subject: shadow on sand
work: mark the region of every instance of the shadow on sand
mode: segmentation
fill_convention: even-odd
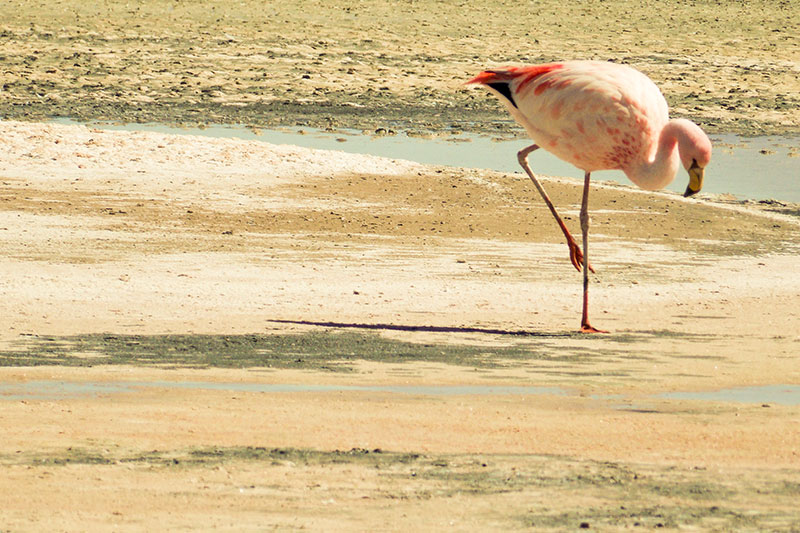
[[[571,337],[577,334],[569,332],[549,333],[523,330],[514,330],[465,326],[440,326],[393,324],[373,323],[375,324],[325,321],[295,320],[283,319],[268,319],[267,322],[325,327],[347,329],[386,330],[413,332],[458,333],[475,333],[493,335],[503,335],[523,337],[540,337],[544,338]]]

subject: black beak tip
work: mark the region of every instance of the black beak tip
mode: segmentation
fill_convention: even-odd
[[[689,187],[688,186],[683,196],[685,197],[689,197],[692,196],[698,192],[700,191],[697,191],[693,190]]]

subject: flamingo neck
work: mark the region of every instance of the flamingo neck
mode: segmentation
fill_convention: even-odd
[[[684,135],[683,126],[680,120],[670,120],[662,130],[659,136],[656,152],[649,160],[641,161],[624,170],[629,179],[644,190],[653,190],[662,189],[674,180],[680,165],[680,160],[678,148]]]

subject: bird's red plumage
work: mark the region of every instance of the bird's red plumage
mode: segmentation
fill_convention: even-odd
[[[474,78],[466,83],[469,84],[482,84],[487,85],[491,83],[504,82],[508,82],[519,78],[523,78],[517,86],[517,92],[533,81],[539,76],[546,73],[563,68],[563,63],[551,63],[546,64],[518,67],[508,67],[503,69],[483,71]]]
[[[515,68],[515,78],[522,78],[517,85],[516,92],[520,92],[528,85],[533,82],[541,75],[565,68],[562,63],[548,63],[550,64],[537,65]],[[549,84],[540,84],[536,89],[536,93],[538,94],[548,87]]]

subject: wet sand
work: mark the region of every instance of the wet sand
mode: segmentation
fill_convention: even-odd
[[[361,530],[396,528],[476,530],[648,527],[789,530],[796,526],[798,405],[662,399],[660,393],[800,382],[797,366],[798,239],[797,206],[732,202],[702,195],[696,199],[599,184],[593,189],[592,306],[595,322],[613,334],[587,337],[575,334],[580,312],[580,274],[573,270],[557,228],[523,176],[228,139],[100,130],[86,127],[3,122],[1,126],[0,300],[0,378],[5,382],[207,381],[284,384],[557,387],[567,394],[450,396],[362,391],[273,392],[154,388],[66,398],[0,399],[0,492],[7,496],[0,517],[10,530],[190,527]],[[546,185],[575,232],[580,191],[578,180],[546,178]]]
[[[529,182],[514,174],[444,167],[255,142],[38,124],[49,116],[188,124],[300,125],[435,134],[473,129],[505,136],[517,131],[487,93],[465,90],[460,82],[487,66],[577,56],[631,62],[663,86],[676,114],[699,120],[709,131],[797,134],[797,8],[792,4],[651,5],[644,11],[632,3],[563,4],[472,3],[470,10],[439,4],[345,4],[107,3],[100,8],[70,1],[46,7],[24,0],[0,8],[4,66],[0,115],[24,120],[0,122],[0,380],[9,384],[46,380],[88,383],[187,381],[348,386],[530,386],[559,388],[566,394],[451,396],[343,390],[286,393],[161,387],[74,397],[0,400],[0,527],[11,531],[196,529],[435,530],[695,529],[792,531],[800,527],[797,509],[800,405],[665,399],[659,393],[798,383],[799,206],[745,203],[704,195],[691,199],[599,183],[592,191],[592,306],[595,324],[613,331],[607,336],[579,336],[580,275],[572,269],[562,237]],[[545,184],[574,232],[578,232],[579,181],[548,177]]]

